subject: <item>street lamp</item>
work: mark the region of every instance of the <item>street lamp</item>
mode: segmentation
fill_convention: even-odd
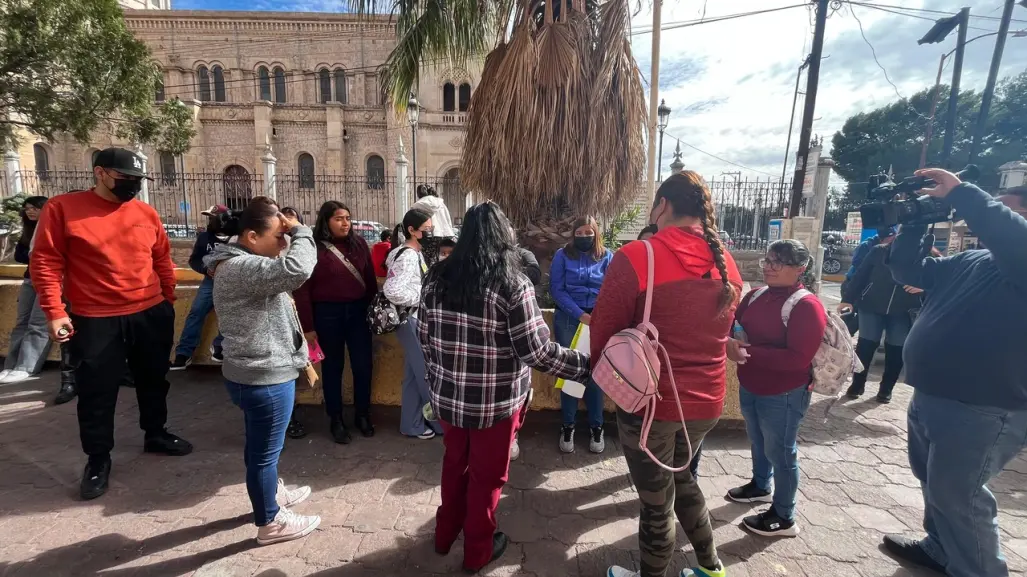
[[[413,172],[412,189],[416,196],[416,175],[417,171],[416,152],[416,137],[419,114],[419,103],[412,92],[407,107],[407,116],[412,132],[412,160]]]
[[[666,105],[664,100],[661,99],[660,105],[657,110],[658,116],[658,128],[660,133],[659,138],[659,153],[657,159],[658,180],[662,182],[662,149],[664,133],[669,121],[669,117],[671,113],[671,109]]]

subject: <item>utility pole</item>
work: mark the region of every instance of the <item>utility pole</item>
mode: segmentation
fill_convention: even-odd
[[[799,92],[799,85],[803,69],[804,70],[810,63],[809,55],[806,59],[799,67],[797,73],[793,98],[793,102],[791,111],[789,128],[786,143],[786,148],[782,170],[781,181],[781,186],[783,190],[789,158],[791,137],[793,131],[795,110],[797,103],[797,99]]]
[[[974,163],[980,148],[997,80],[1006,39],[1010,26],[1015,0],[1006,0],[1004,9],[998,32],[990,70],[982,101],[981,107],[970,148],[969,163]]]
[[[829,0],[817,0],[817,6],[816,19],[812,49],[809,58],[809,66],[802,124],[800,130],[800,137],[795,174],[792,186],[792,193],[788,217],[792,218],[798,215],[802,197],[803,184],[812,133],[812,126],[814,118],[820,70],[825,34],[827,14],[829,7]]]
[[[656,140],[658,113],[660,44],[662,0],[654,0],[653,5],[653,19],[650,88],[650,97],[648,131],[647,192],[650,203],[655,195],[656,153]]]
[[[950,91],[942,160],[945,167],[950,167],[952,151],[956,129],[956,122],[958,114],[958,103],[962,68],[966,43],[970,9],[964,6],[959,13],[959,24],[953,74]]]

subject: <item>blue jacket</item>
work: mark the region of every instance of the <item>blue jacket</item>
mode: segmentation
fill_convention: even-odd
[[[969,404],[1012,410],[1027,410],[1027,248],[1027,221],[972,184],[961,184],[951,191],[947,199],[987,248],[940,258],[922,258],[921,240],[926,231],[926,226],[904,226],[891,247],[890,263],[896,283],[923,288],[926,292],[924,305],[904,345],[904,358],[908,384],[924,393]]]
[[[550,292],[560,310],[577,320],[584,313],[583,309],[590,309],[594,307],[605,275],[613,256],[609,250],[597,261],[589,254],[579,254],[578,258],[574,259],[567,255],[565,249],[560,249],[556,253],[552,262],[550,273]]]

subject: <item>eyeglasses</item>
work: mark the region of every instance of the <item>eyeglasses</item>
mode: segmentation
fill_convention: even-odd
[[[779,271],[788,265],[785,264],[779,261],[764,258],[759,260],[758,263],[759,267],[763,269],[768,269],[774,271]]]

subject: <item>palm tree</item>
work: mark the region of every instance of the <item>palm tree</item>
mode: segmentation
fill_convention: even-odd
[[[522,241],[546,261],[566,240],[571,218],[579,214],[614,216],[636,196],[644,169],[646,108],[640,72],[632,54],[627,34],[630,18],[628,0],[389,0],[349,0],[358,13],[390,12],[395,19],[399,41],[380,71],[381,86],[400,114],[404,111],[422,64],[442,62],[459,65],[486,54],[480,82],[471,102],[461,169],[462,186],[499,203],[520,229]]]

